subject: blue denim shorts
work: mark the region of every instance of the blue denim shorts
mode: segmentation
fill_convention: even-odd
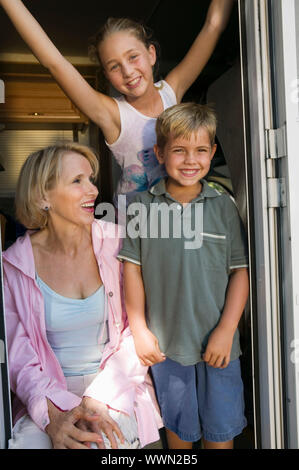
[[[177,434],[180,439],[190,442],[195,442],[201,438],[215,442],[223,442],[231,440],[242,432],[247,423],[244,413],[244,407],[243,384],[241,376],[240,363],[239,359],[231,361],[227,367],[223,369],[212,367],[203,362],[190,366],[184,366],[168,358],[163,362],[152,366],[152,373],[163,420],[166,428]]]

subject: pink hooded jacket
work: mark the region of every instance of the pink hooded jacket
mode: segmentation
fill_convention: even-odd
[[[29,231],[24,237],[20,238],[3,253],[5,310],[8,350],[10,380],[11,388],[16,395],[13,406],[14,423],[27,411],[35,423],[44,431],[49,421],[46,397],[62,410],[69,410],[80,404],[81,399],[67,390],[66,381],[59,363],[47,340],[45,325],[44,302],[41,292],[35,280],[35,266]],[[116,258],[120,247],[120,242],[117,225],[96,220],[92,224],[92,239],[95,256],[97,260],[101,277],[108,296],[108,316],[110,340],[104,350],[100,367],[100,372],[84,394],[106,404],[111,408],[127,413],[136,413],[140,440],[142,446],[159,439],[158,429],[162,424],[155,399],[151,382],[147,373],[147,368],[141,365],[135,351],[134,342],[129,329],[126,314],[123,307],[120,284],[122,265]]]

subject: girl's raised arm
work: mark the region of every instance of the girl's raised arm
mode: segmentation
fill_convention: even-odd
[[[175,91],[178,103],[180,102],[184,94],[197,78],[210,58],[214,50],[220,36],[227,24],[231,11],[234,0],[212,0],[210,5],[204,25],[188,52],[181,62],[167,75],[166,80]]]
[[[71,100],[80,110],[101,128],[107,141],[112,142],[117,139],[120,131],[120,121],[119,114],[116,103],[110,97],[98,92],[92,88],[71,63],[64,58],[43,30],[39,24],[20,0],[0,0],[0,4],[4,9],[18,32],[29,47],[40,63],[48,69],[54,78]]]

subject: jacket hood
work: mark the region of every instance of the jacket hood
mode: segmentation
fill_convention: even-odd
[[[32,246],[30,238],[30,234],[34,232],[30,231],[27,231],[24,236],[17,238],[16,242],[3,252],[3,260],[21,271],[26,275],[34,279],[35,277],[35,267]]]

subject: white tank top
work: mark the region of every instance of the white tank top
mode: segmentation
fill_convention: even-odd
[[[156,118],[149,117],[141,113],[126,101],[124,96],[114,98],[118,105],[120,114],[121,126],[121,131],[117,140],[112,145],[107,144],[121,168],[122,172],[115,197],[115,203],[117,206],[117,194],[125,194],[127,197],[127,205],[137,192],[144,191],[159,181],[165,174],[164,166],[159,164],[154,153],[153,147],[156,142],[156,135],[155,130]],[[154,84],[159,90],[163,105],[164,110],[177,103],[175,94],[172,88],[166,81],[163,80]]]
[[[66,377],[76,375],[81,375],[92,374],[98,371],[103,351],[106,344],[109,340],[108,322],[107,317],[106,295],[103,284],[95,293],[84,299],[75,299],[62,296],[51,289],[36,273],[36,281],[43,295],[45,308],[45,315],[46,333],[48,341],[56,356]]]

